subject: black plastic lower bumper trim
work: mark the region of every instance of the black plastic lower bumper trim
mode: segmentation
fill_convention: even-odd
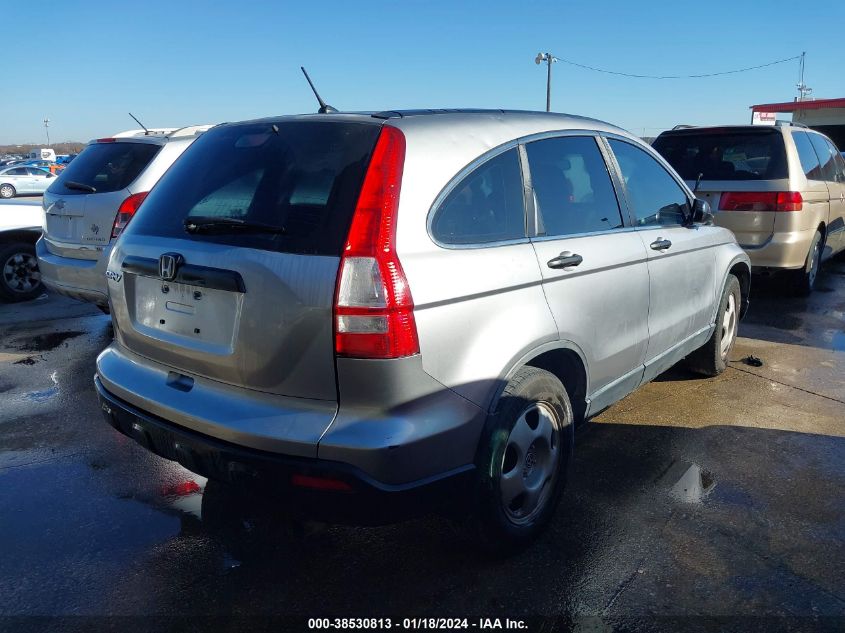
[[[104,417],[111,426],[157,455],[179,463],[186,468],[207,478],[232,484],[269,489],[283,496],[308,515],[327,520],[364,524],[378,524],[399,520],[430,511],[443,510],[452,513],[460,510],[474,480],[474,466],[470,465],[431,478],[398,485],[385,484],[374,479],[356,467],[339,462],[288,456],[239,446],[189,430],[142,411],[106,391],[99,378],[94,377]],[[292,480],[296,474],[316,478],[327,478],[344,483],[346,490],[316,490],[294,486]]]

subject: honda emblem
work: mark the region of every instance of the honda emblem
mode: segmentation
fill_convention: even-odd
[[[159,274],[162,280],[168,281],[172,281],[176,278],[179,268],[184,261],[183,256],[177,253],[164,253],[159,260]]]

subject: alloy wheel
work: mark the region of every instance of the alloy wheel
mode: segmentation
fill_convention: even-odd
[[[6,286],[13,292],[23,294],[29,293],[36,288],[40,282],[41,276],[37,264],[37,260],[34,255],[27,253],[15,253],[4,262],[2,270],[3,280]]]
[[[733,345],[737,332],[737,315],[736,302],[734,294],[729,293],[721,325],[722,329],[721,336],[720,351],[722,358],[725,359]]]

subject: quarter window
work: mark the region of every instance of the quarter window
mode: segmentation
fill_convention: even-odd
[[[843,156],[832,142],[828,140],[827,143],[833,153],[835,165],[840,178],[840,179],[845,180],[845,158]]]
[[[821,164],[818,156],[815,151],[811,142],[809,136],[806,132],[794,132],[793,138],[802,168],[807,178],[813,180],[823,180]]]
[[[808,134],[808,135],[820,161],[821,165],[821,172],[823,180],[831,181],[835,181],[836,167],[834,157],[825,139],[821,136],[817,134]]]
[[[525,237],[523,189],[518,154],[515,148],[488,160],[465,177],[448,195],[437,211],[432,224],[432,236],[442,243],[454,245],[491,243]]]
[[[594,137],[582,136],[574,136],[548,139],[532,142],[526,148],[534,193],[540,216],[541,234],[556,236],[602,231],[622,227],[622,220],[618,203],[607,168]]]
[[[682,224],[688,211],[689,203],[686,192],[660,163],[643,150],[627,142],[611,139],[609,141],[620,168],[630,206],[632,206],[637,226],[668,226]]]

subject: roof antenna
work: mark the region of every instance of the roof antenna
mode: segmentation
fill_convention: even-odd
[[[149,131],[130,111],[129,116],[132,118],[144,129],[145,133],[145,135],[149,135]]]
[[[318,112],[322,114],[329,113],[336,113],[339,111],[334,108],[326,104],[322,99],[318,93],[313,83],[306,70],[302,66],[300,67],[314,94],[319,103],[320,107]]]

